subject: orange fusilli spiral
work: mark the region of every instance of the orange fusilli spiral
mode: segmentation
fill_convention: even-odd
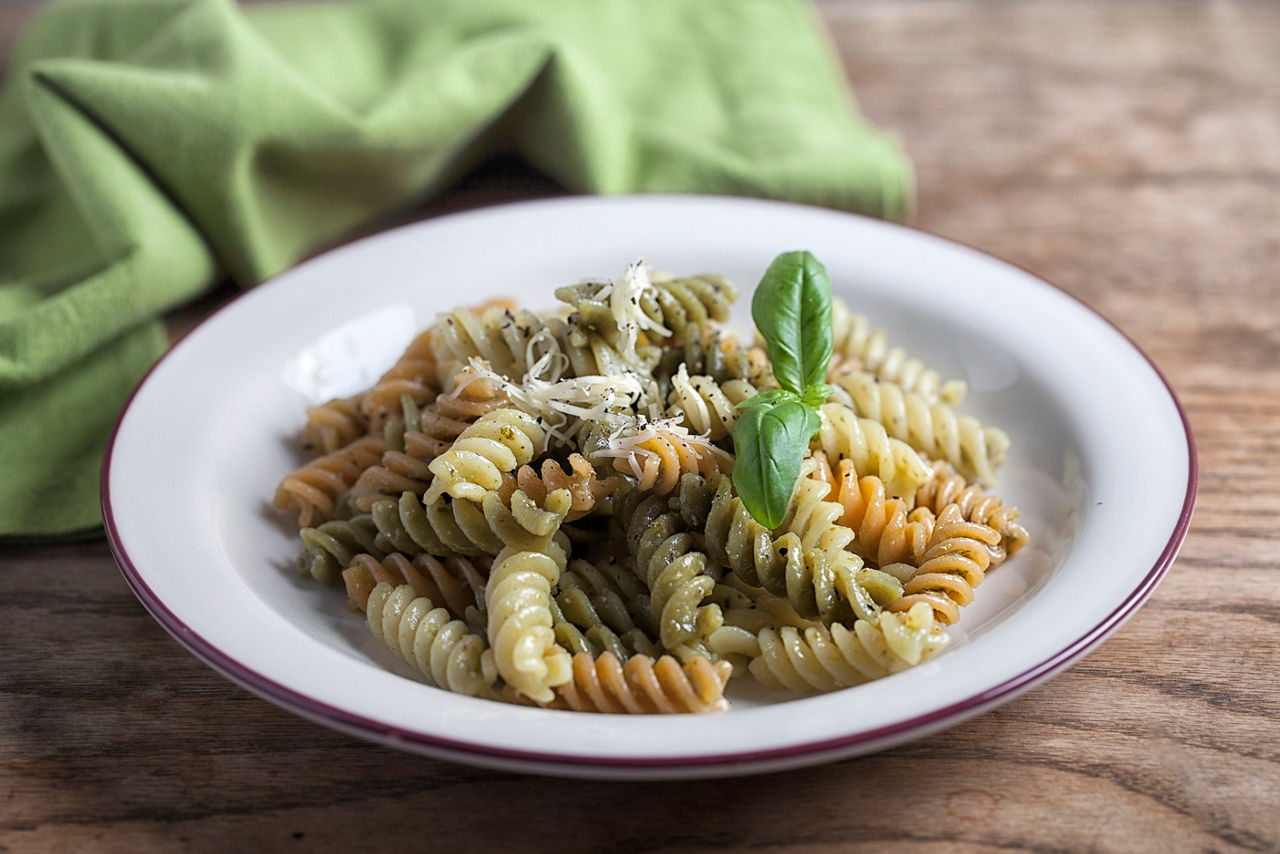
[[[917,564],[923,557],[934,527],[934,515],[929,509],[917,508],[909,514],[901,499],[887,497],[884,481],[872,474],[858,479],[852,459],[842,459],[834,472],[825,453],[817,450],[813,455],[817,463],[813,477],[830,485],[831,490],[826,499],[841,505],[844,514],[837,520],[838,524],[853,530],[857,537],[848,547],[865,560],[881,566],[893,563]]]
[[[666,654],[656,660],[644,655],[631,656],[624,664],[610,651],[593,658],[589,653],[579,653],[572,658],[573,679],[556,688],[556,705],[583,712],[646,714],[701,713],[725,711],[729,706],[722,694],[732,671],[732,665],[726,661],[712,662],[704,656],[693,657],[682,667],[675,657]]]
[[[486,581],[491,560],[488,556],[471,560],[456,556],[447,557],[443,561],[424,553],[411,559],[400,553],[390,553],[381,562],[370,553],[356,556],[342,574],[348,597],[349,610],[365,611],[369,595],[379,583],[385,582],[393,586],[410,585],[416,596],[425,596],[447,608],[454,617],[464,618],[483,596],[482,590]]]
[[[359,408],[363,396],[334,399],[318,406],[310,407],[306,410],[307,422],[300,436],[303,450],[331,453],[350,443],[368,432],[368,421]]]
[[[368,436],[357,440],[338,450],[315,459],[286,476],[278,486],[274,500],[274,507],[296,513],[299,527],[307,527],[332,518],[340,498],[357,480],[366,469],[378,463],[388,446],[382,438]]]
[[[629,445],[628,452],[616,457],[613,464],[617,471],[635,476],[639,489],[662,495],[672,493],[684,473],[696,473],[708,478],[718,474],[728,474],[733,468],[733,457],[719,448],[704,441],[695,441],[686,432],[650,427]]]
[[[504,474],[499,493],[504,501],[508,501],[512,493],[518,488],[540,505],[544,504],[548,493],[567,488],[572,497],[572,508],[565,518],[568,523],[586,516],[602,501],[614,492],[620,484],[619,478],[612,476],[601,480],[589,462],[580,453],[572,453],[568,460],[570,471],[566,472],[560,462],[549,459],[543,461],[540,474],[530,465],[523,466],[515,473]]]
[[[957,504],[946,507],[937,518],[933,534],[919,564],[903,587],[903,596],[888,607],[890,611],[904,612],[921,601],[931,606],[938,620],[945,624],[954,624],[959,618],[959,608],[973,602],[973,589],[980,584],[990,564],[990,547],[999,543],[1000,534],[990,527],[964,519]]]
[[[399,359],[364,396],[361,402],[361,411],[368,420],[372,430],[380,429],[393,414],[399,411],[402,395],[409,395],[417,405],[424,405],[432,401],[439,392],[439,380],[435,356],[430,343],[433,330],[429,328],[414,339]]]
[[[979,485],[966,481],[946,462],[936,461],[931,464],[933,475],[918,491],[916,497],[917,505],[939,514],[949,505],[956,505],[963,519],[992,528],[1001,535],[1001,542],[992,551],[992,565],[999,565],[1006,556],[1012,556],[1030,540],[1030,534],[1019,521],[1020,512],[1017,507],[1002,503],[1001,499],[984,491]]]

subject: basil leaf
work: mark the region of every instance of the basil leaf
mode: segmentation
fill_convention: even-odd
[[[744,410],[751,407],[766,405],[773,405],[784,400],[798,400],[794,393],[785,390],[773,389],[755,395],[744,400],[736,405],[735,409]]]
[[[820,425],[820,418],[814,409],[797,400],[785,400],[774,404],[751,407],[745,410],[738,419],[733,432],[736,456],[732,477],[745,508],[757,522],[771,530],[778,527],[784,519],[810,439]]]
[[[799,395],[824,381],[833,347],[831,308],[831,284],[824,266],[808,251],[792,251],[778,255],[766,271],[752,299],[752,314],[755,325],[765,339],[774,374],[782,388]]]

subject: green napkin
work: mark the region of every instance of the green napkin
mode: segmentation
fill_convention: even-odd
[[[895,142],[862,123],[810,8],[795,0],[418,0],[238,7],[227,0],[94,0],[53,4],[32,20],[20,41],[0,99],[0,537],[65,535],[99,526],[98,474],[107,433],[133,385],[166,347],[158,316],[227,277],[249,287],[380,216],[418,204],[490,153],[513,152],[573,191],[601,193],[672,191],[757,195],[835,206],[893,218],[903,213],[909,194],[909,167]]]

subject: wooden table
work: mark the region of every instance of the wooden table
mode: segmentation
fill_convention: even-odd
[[[1277,850],[1280,846],[1280,384],[1280,3],[973,2],[969,0],[872,0],[820,5],[866,113],[904,138],[919,170],[918,226],[992,251],[1056,281],[1121,325],[1165,371],[1189,411],[1200,449],[1200,493],[1194,524],[1181,556],[1148,604],[1098,651],[1047,685],[952,731],[870,757],[792,773],[699,783],[585,784],[490,773],[377,748],[301,720],[230,685],[174,643],[133,599],[102,542],[6,550],[0,563],[0,850],[347,850],[372,845],[516,846],[563,851],[728,848],[839,850],[854,842],[901,850]],[[544,194],[554,188],[510,164],[475,175],[444,206]],[[26,13],[0,10],[0,51]],[[175,319],[183,327],[219,303],[218,294]]]

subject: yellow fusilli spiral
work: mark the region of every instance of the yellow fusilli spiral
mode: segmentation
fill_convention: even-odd
[[[286,476],[278,486],[273,502],[275,507],[296,514],[298,526],[304,527],[332,518],[340,497],[350,488],[367,468],[378,463],[388,446],[383,439],[370,436],[359,439],[334,452],[318,457]]]
[[[881,423],[890,435],[907,443],[931,458],[947,460],[964,476],[977,479],[987,485],[995,484],[995,469],[1004,462],[1010,443],[1008,435],[998,428],[984,427],[972,416],[958,416],[950,406],[940,402],[931,402],[918,393],[906,391],[896,384],[862,371],[840,371],[830,379],[837,389],[834,397],[850,405],[857,415]]]
[[[882,612],[873,620],[858,620],[851,629],[839,623],[826,627],[812,627],[802,630],[793,627],[765,628],[755,637],[760,653],[750,661],[749,670],[763,684],[804,692],[833,690],[856,685],[915,666],[937,653],[949,640],[945,631],[935,623],[932,610],[926,605],[919,605],[902,614]]]
[[[745,583],[786,598],[802,618],[820,617],[824,622],[872,616],[880,610],[876,595],[887,602],[896,599],[902,589],[891,576],[865,567],[858,556],[842,549],[824,550],[820,547],[804,549],[800,534],[789,531],[778,537],[755,521],[737,496],[733,496],[730,479],[722,478],[717,489],[705,527],[705,547],[712,562],[733,569]]]
[[[920,562],[904,585],[902,598],[888,607],[895,611],[907,610],[920,602],[929,605],[942,623],[953,624],[959,619],[959,608],[973,601],[973,589],[980,584],[990,563],[990,547],[999,543],[999,534],[990,527],[964,520],[957,505],[949,505],[937,518],[933,534]]]
[[[378,430],[399,411],[402,397],[407,394],[419,405],[424,405],[432,401],[440,390],[436,362],[431,343],[434,329],[430,328],[417,336],[398,360],[363,397],[360,404],[361,411],[367,420],[371,430]]]
[[[488,619],[488,632],[498,673],[520,694],[537,702],[548,703],[555,697],[552,689],[572,679],[570,654],[555,641],[550,594],[567,562],[567,550],[561,543],[552,541],[545,551],[520,551],[505,547],[495,558],[486,588],[486,611]]]
[[[1001,543],[992,551],[992,566],[999,565],[1006,556],[1012,556],[1030,540],[1030,534],[1019,521],[1020,512],[1017,507],[1003,503],[1000,498],[984,492],[980,486],[968,482],[945,462],[937,461],[932,464],[933,476],[916,493],[917,507],[927,508],[937,515],[949,505],[956,505],[963,517],[969,521],[988,526],[1001,534]]]
[[[566,472],[559,462],[549,459],[543,461],[540,475],[532,466],[524,465],[514,474],[506,474],[498,491],[505,501],[517,487],[540,505],[544,502],[548,493],[563,489],[570,493],[572,500],[571,508],[564,521],[575,521],[589,514],[618,488],[620,481],[615,475],[601,480],[591,465],[580,453],[572,453],[568,460],[570,471]]]
[[[696,644],[720,627],[723,621],[719,606],[705,603],[715,587],[715,577],[710,573],[706,555],[694,548],[694,536],[684,528],[678,515],[668,510],[668,501],[661,496],[654,495],[640,503],[628,521],[628,542],[632,545],[636,572],[649,588],[653,612],[658,618],[660,641],[669,651]]]
[[[482,500],[485,493],[501,488],[503,475],[529,463],[542,448],[546,435],[538,419],[518,409],[505,407],[490,412],[465,430],[448,450],[433,460],[429,467],[435,477],[425,500],[430,501],[445,493],[456,499]]]
[[[931,471],[915,450],[900,440],[890,437],[883,426],[872,420],[858,417],[849,407],[839,403],[826,403],[821,406],[821,426],[812,443],[813,450],[822,450],[831,460],[851,459],[859,476],[874,474],[884,482],[892,497],[897,497],[910,504],[914,504],[914,497],[919,487],[928,481]]]
[[[682,666],[673,656],[665,655],[655,660],[649,656],[635,655],[623,662],[610,651],[593,658],[589,653],[580,653],[572,657],[571,671],[572,679],[555,690],[555,704],[575,711],[623,714],[657,714],[721,712],[729,707],[722,693],[733,669],[728,662],[712,662],[704,656],[694,657]]]
[[[840,506],[843,512],[836,521],[854,532],[855,537],[849,548],[865,560],[880,566],[895,563],[917,563],[923,555],[934,528],[934,515],[928,508],[918,507],[909,514],[901,500],[887,498],[883,481],[871,474],[858,479],[852,460],[841,460],[834,472],[824,452],[817,451],[813,453],[814,467],[809,476],[827,485],[830,491],[825,497]]]
[[[721,385],[709,376],[690,376],[682,364],[671,379],[672,390],[668,398],[668,406],[665,416],[674,419],[694,433],[708,435],[711,440],[718,440],[730,435],[737,420],[736,405],[756,394],[756,389],[746,380],[729,380]]]
[[[414,555],[424,551],[430,554],[493,555],[508,545],[533,550],[541,548],[559,529],[573,501],[568,490],[558,490],[549,494],[541,505],[517,489],[505,502],[497,492],[486,493],[480,503],[464,499],[450,500],[442,496],[428,503],[411,492],[404,492],[397,502],[385,499],[373,503],[371,515],[379,533],[379,541],[387,549]]]
[[[351,610],[365,611],[369,595],[378,584],[385,582],[395,586],[409,585],[417,596],[425,596],[447,608],[456,617],[462,617],[477,604],[477,591],[483,591],[491,561],[486,557],[476,558],[474,562],[457,556],[446,557],[443,561],[424,553],[410,559],[401,553],[391,553],[380,561],[371,554],[357,555],[342,574],[348,597],[348,605]]]
[[[494,658],[480,635],[472,633],[465,623],[452,617],[445,608],[435,606],[429,597],[417,595],[410,585],[394,586],[382,581],[370,592],[366,605],[367,623],[373,636],[435,686],[464,695],[497,698],[495,687],[499,675]]]
[[[683,474],[692,473],[707,477],[730,472],[733,466],[733,456],[706,442],[700,442],[680,431],[650,426],[637,435],[629,444],[625,454],[620,454],[613,460],[616,471],[635,476],[637,489],[665,496],[674,490]]]
[[[302,448],[307,451],[318,450],[322,453],[331,453],[368,433],[368,421],[360,409],[362,396],[358,396],[331,400],[323,404],[306,409],[307,422],[301,434]]]
[[[896,383],[905,389],[918,393],[931,402],[940,401],[952,406],[960,405],[966,395],[967,387],[963,381],[953,380],[943,383],[937,372],[926,368],[918,359],[911,358],[902,347],[888,347],[886,332],[881,329],[873,330],[866,316],[852,313],[842,300],[834,298],[832,306],[833,330],[833,353],[831,361],[831,373],[852,369],[870,372],[880,378]]]

